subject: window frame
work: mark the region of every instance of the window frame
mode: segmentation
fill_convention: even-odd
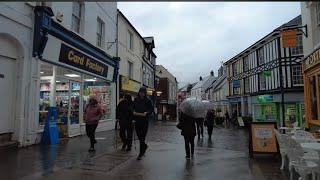
[[[264,53],[264,46],[263,46],[257,50],[257,60],[258,62],[257,61],[258,65],[260,65],[265,64]]]
[[[132,52],[134,49],[134,48],[133,45],[134,47],[133,42],[134,44],[133,40],[134,36],[133,38],[133,34],[129,29],[128,31],[128,37],[127,48],[131,50]]]
[[[260,73],[259,74],[259,90],[266,90],[267,89],[266,86],[266,80],[267,82],[265,75],[264,77],[263,72],[262,72]],[[262,86],[262,82],[264,82],[263,87],[264,88],[262,88],[261,84]],[[260,80],[264,79],[263,80],[263,81]]]
[[[102,47],[104,47],[104,43],[103,43],[105,40],[105,24],[103,20],[99,17],[97,17],[97,43],[96,41],[97,46],[104,48]],[[99,42],[99,36],[100,38],[100,45]]]
[[[133,75],[134,63],[133,62],[128,60],[128,77],[131,79],[133,79]]]
[[[315,4],[315,11],[316,23],[319,28],[320,26],[320,3],[319,2]]]
[[[303,39],[302,34],[298,34],[297,37],[297,46],[293,47],[290,48],[291,54],[292,55],[303,55]]]
[[[304,84],[303,78],[303,74],[302,65],[293,65],[291,69],[292,82],[293,86],[303,86]],[[300,82],[301,83],[296,83],[296,82]],[[296,68],[299,68],[299,70],[298,69]],[[299,72],[299,71],[300,71],[300,75]],[[295,79],[298,78],[300,79]],[[296,73],[297,71],[298,73]]]
[[[83,8],[84,4],[82,2],[76,1],[71,2],[73,3],[72,5],[71,26],[72,31],[73,31],[79,34],[81,33],[82,20]],[[79,5],[79,12],[75,13],[75,4]],[[74,20],[78,21],[77,22],[77,26],[73,23],[75,22]]]

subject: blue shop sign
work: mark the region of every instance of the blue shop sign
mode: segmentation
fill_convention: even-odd
[[[241,98],[231,98],[233,99],[229,99],[229,103],[236,103],[241,102]]]
[[[237,88],[240,87],[241,83],[240,84],[240,80],[234,80],[233,83],[233,88]]]

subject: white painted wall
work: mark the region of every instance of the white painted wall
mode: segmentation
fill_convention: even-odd
[[[120,67],[119,74],[125,76],[129,77],[128,70],[128,61],[132,62],[133,64],[133,80],[135,80],[142,83],[142,64],[143,60],[142,57],[144,53],[144,47],[143,40],[134,30],[124,18],[119,14],[118,17],[118,45],[119,49],[118,50],[118,54],[121,60],[120,63]],[[133,35],[133,50],[131,50],[128,46],[127,48],[128,35],[128,31],[130,31]]]
[[[311,53],[320,46],[320,25],[319,27],[316,23],[316,19],[315,8],[316,3],[320,3],[318,2],[314,2],[308,1],[306,2],[301,2],[301,11],[302,21],[302,25],[307,25],[308,33],[308,37],[303,36],[304,54],[305,56],[309,55]]]

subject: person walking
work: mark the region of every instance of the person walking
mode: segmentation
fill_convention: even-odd
[[[207,126],[207,129],[209,140],[211,140],[211,138],[213,130],[215,118],[215,112],[212,108],[212,110],[208,110],[207,114],[206,115],[205,125]]]
[[[135,100],[133,104],[133,114],[134,116],[136,133],[138,137],[140,144],[140,149],[139,154],[137,158],[137,160],[141,160],[142,156],[144,155],[148,147],[146,143],[145,144],[145,139],[147,134],[148,128],[148,120],[153,110],[153,107],[151,101],[147,96],[147,91],[145,87],[141,87],[139,91],[138,96]]]
[[[96,96],[92,96],[89,98],[89,102],[86,107],[84,113],[84,120],[86,124],[86,133],[90,140],[90,145],[89,152],[93,152],[95,151],[94,146],[95,142],[96,144],[97,142],[95,138],[95,132],[98,125],[99,121],[103,114],[103,111],[98,101]]]
[[[122,99],[119,103],[116,109],[116,118],[119,122],[120,128],[120,137],[123,143],[122,148],[122,150],[131,151],[132,141],[132,136],[133,134],[132,129],[133,123],[132,125],[133,118],[132,99],[132,97],[128,94],[124,94],[126,95],[121,94],[120,97]]]
[[[190,157],[194,158],[194,139],[196,135],[196,119],[182,112],[181,111],[178,128],[182,129],[181,130],[181,135],[184,136],[185,145],[186,159],[190,159]]]
[[[225,127],[229,127],[230,121],[230,117],[228,111],[226,111],[225,114]]]
[[[198,139],[200,139],[200,134],[202,137],[203,138],[204,137],[203,132],[204,127],[202,126],[204,126],[204,122],[203,118],[196,118],[196,123],[197,129]]]

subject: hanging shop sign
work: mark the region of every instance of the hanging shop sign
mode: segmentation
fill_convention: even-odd
[[[54,13],[50,7],[42,6],[37,6],[33,9],[35,14],[33,47],[32,55],[36,58],[50,63],[59,66],[97,77],[105,80],[114,82],[117,81],[120,58],[111,56],[101,49],[87,41],[77,34],[71,31],[53,19]]]
[[[44,50],[42,60],[50,62],[55,64],[67,68],[80,72],[85,73],[105,79],[111,81],[113,80],[114,68],[108,64],[101,60],[99,60],[78,49],[59,39],[53,36],[48,35],[48,41],[46,46]]]
[[[125,76],[120,76],[121,80],[121,90],[124,90],[138,93],[141,86],[142,85],[138,82],[132,80]]]
[[[293,47],[297,46],[297,30],[295,29],[289,29],[291,30],[286,30],[281,32],[282,44],[283,48]]]
[[[233,83],[233,88],[237,88],[240,87],[240,80],[234,80]]]
[[[262,73],[264,77],[270,77],[271,75],[271,71],[263,71],[263,73]]]
[[[279,150],[274,131],[275,130],[277,125],[276,122],[253,122],[250,124],[249,137],[249,153],[251,158],[255,154],[265,154],[265,153],[269,154],[274,154],[279,152]]]
[[[304,70],[306,70],[313,67],[318,64],[319,64],[320,60],[320,48],[318,49],[311,54],[305,58],[304,63]]]
[[[59,62],[61,62],[72,66],[81,69],[95,74],[100,76],[107,77],[108,75],[108,65],[101,62],[84,54],[77,50],[67,45],[62,43],[61,45],[59,57]]]
[[[257,101],[261,103],[273,102],[273,95],[259,95],[261,96],[257,96]]]

